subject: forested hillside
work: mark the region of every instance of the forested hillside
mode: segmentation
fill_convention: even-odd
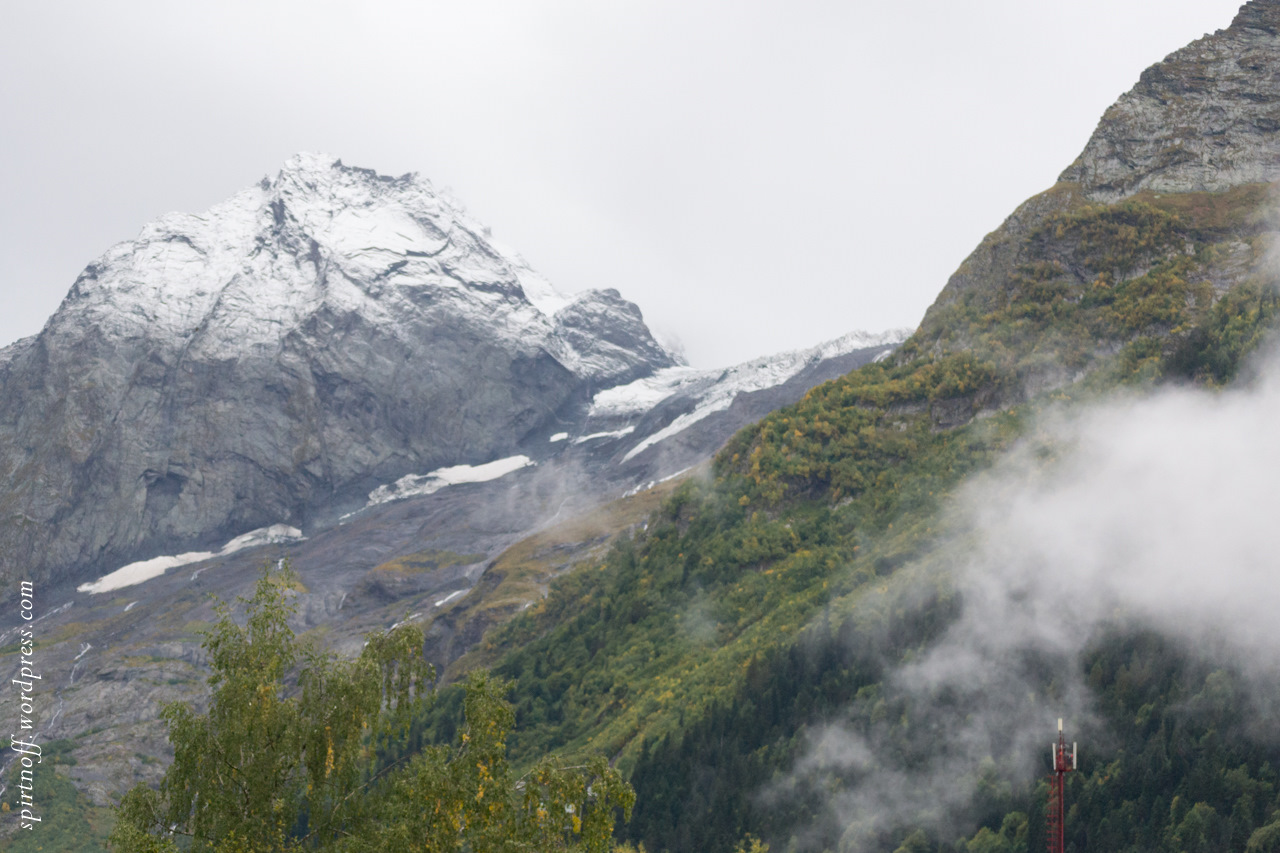
[[[1233,385],[1274,325],[1278,297],[1263,258],[1270,238],[1266,186],[1248,185],[1221,193],[1148,194],[1109,205],[1090,202],[1078,186],[1064,183],[1025,204],[962,268],[914,336],[892,357],[813,390],[802,401],[742,431],[718,454],[711,477],[687,482],[635,537],[617,545],[603,562],[559,580],[543,603],[485,638],[485,657],[514,684],[518,729],[510,741],[516,762],[554,750],[611,754],[638,791],[634,819],[621,831],[650,849],[728,851],[748,832],[765,838],[777,849],[1038,850],[1044,843],[1043,747],[1028,756],[1017,742],[958,745],[947,740],[976,710],[964,695],[904,688],[902,674],[949,642],[966,597],[957,571],[976,547],[955,515],[968,479],[1029,442],[1040,445],[1031,458],[1046,476],[1065,449],[1042,426],[1050,416],[1103,403],[1120,390],[1141,399],[1187,383],[1209,389]],[[1036,693],[1022,707],[1049,740],[1055,707],[1088,708],[1076,725],[1089,757],[1069,788],[1069,840],[1076,849],[1269,849],[1278,802],[1271,762],[1276,746],[1243,711],[1244,677],[1175,639],[1122,620],[1098,628],[1082,653],[1067,660],[1030,649],[1018,666]],[[946,795],[894,789],[933,776],[937,755],[955,756]],[[450,731],[448,698],[428,721],[426,734]],[[1064,694],[1073,679],[1087,682],[1090,699],[1081,706]],[[871,755],[841,756],[851,740],[875,745]],[[982,286],[964,286],[967,272],[985,263]]]

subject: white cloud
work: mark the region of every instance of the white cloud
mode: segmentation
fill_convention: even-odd
[[[1056,717],[1066,717],[1070,736],[1100,723],[1079,667],[1083,652],[1108,629],[1153,629],[1199,656],[1245,674],[1261,733],[1280,707],[1280,619],[1280,553],[1275,534],[1280,503],[1280,357],[1272,355],[1262,376],[1249,386],[1218,392],[1189,387],[1043,415],[1016,450],[960,490],[951,513],[951,536],[934,555],[902,571],[899,607],[913,608],[937,571],[949,572],[962,605],[958,619],[926,653],[890,672],[885,681],[889,696],[906,699],[914,732],[934,749],[909,770],[900,765],[887,729],[860,730],[835,721],[817,730],[791,777],[771,794],[831,777],[845,779],[828,794],[829,813],[851,847],[900,820],[929,823],[954,835],[969,830],[964,815],[984,765],[1008,779],[1025,782],[1045,770]],[[1043,693],[1050,678],[1056,682],[1056,695]],[[1087,763],[1092,743],[1081,745]]]

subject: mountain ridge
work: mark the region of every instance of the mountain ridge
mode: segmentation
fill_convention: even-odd
[[[284,522],[303,527],[316,515],[344,511],[374,487],[408,473],[510,455],[527,435],[585,405],[591,389],[627,381],[676,362],[649,334],[639,310],[610,289],[563,297],[516,256],[505,255],[466,214],[412,175],[391,179],[317,154],[291,157],[274,181],[264,181],[201,214],[166,214],[89,265],[39,335],[7,347],[0,362],[0,392],[8,404],[0,420],[0,575],[62,578],[171,549],[197,550],[256,528]]]
[[[1080,156],[1061,175],[1059,181],[1079,183],[1090,200],[1114,202],[1146,189],[1155,192],[1218,192],[1246,183],[1268,183],[1280,179],[1280,96],[1274,88],[1280,44],[1280,5],[1273,0],[1253,0],[1243,5],[1228,28],[1205,36],[1146,69],[1136,84],[1107,109]]]
[[[810,387],[891,352],[908,332],[852,333],[822,344],[709,371],[682,367],[649,334],[640,311],[611,288],[561,295],[460,210],[413,176],[389,178],[319,155],[305,155],[204,215],[167,214],[90,265],[43,330],[0,351],[0,582],[34,577],[50,609],[42,617],[42,660],[57,713],[41,723],[40,737],[74,739],[72,778],[100,809],[135,781],[155,781],[168,754],[159,713],[163,701],[202,702],[205,659],[197,632],[211,617],[210,595],[230,599],[248,588],[264,561],[293,560],[300,573],[295,625],[344,655],[358,650],[368,632],[411,620],[427,627],[429,657],[442,671],[473,647],[487,629],[536,604],[553,578],[592,558],[644,514],[744,424],[802,396]],[[0,625],[0,648],[15,635]]]

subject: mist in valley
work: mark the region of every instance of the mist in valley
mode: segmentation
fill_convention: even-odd
[[[1065,718],[1069,740],[1080,740],[1081,770],[1115,744],[1087,682],[1083,660],[1105,638],[1147,632],[1159,635],[1192,660],[1229,671],[1250,739],[1280,745],[1280,576],[1276,535],[1280,463],[1280,351],[1273,347],[1254,361],[1249,376],[1225,391],[1182,386],[1070,408],[1053,406],[1038,417],[1015,449],[960,490],[945,511],[948,534],[928,554],[894,574],[887,610],[917,610],[931,602],[929,589],[951,590],[960,613],[937,641],[889,665],[884,693],[909,718],[914,743],[902,744],[900,718],[858,723],[854,712],[809,730],[807,745],[788,776],[759,795],[765,805],[803,794],[824,802],[821,822],[796,836],[801,846],[838,832],[842,849],[878,849],[916,826],[947,842],[973,832],[986,804],[1029,796],[1034,780],[1047,776],[1057,717]]]

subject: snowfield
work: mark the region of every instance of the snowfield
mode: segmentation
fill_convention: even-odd
[[[298,528],[282,524],[276,524],[246,533],[231,540],[216,552],[189,552],[168,556],[161,556],[128,564],[92,582],[79,585],[76,590],[82,593],[97,594],[136,585],[163,575],[169,569],[228,555],[247,549],[263,545],[299,541],[305,538]]]
[[[369,494],[367,507],[411,497],[432,494],[448,486],[464,483],[486,482],[497,479],[522,468],[535,464],[532,459],[524,455],[518,455],[475,466],[460,465],[441,468],[423,475],[406,475],[390,485],[380,486]]]

